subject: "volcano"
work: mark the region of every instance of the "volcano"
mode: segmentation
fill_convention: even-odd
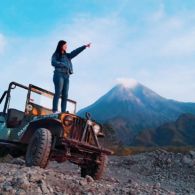
[[[166,122],[175,121],[181,114],[188,113],[195,114],[195,103],[186,103],[164,98],[156,93],[152,90],[134,80],[131,80],[127,83],[120,83],[113,87],[113,88],[91,105],[79,111],[77,115],[84,116],[86,112],[91,113],[92,117],[98,121],[107,124],[111,125],[115,132],[117,138],[123,143],[127,145],[131,144],[132,141],[136,135],[145,129],[156,128]]]

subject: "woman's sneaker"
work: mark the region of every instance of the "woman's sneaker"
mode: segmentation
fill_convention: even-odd
[[[53,114],[59,114],[61,112],[57,111],[53,111]]]

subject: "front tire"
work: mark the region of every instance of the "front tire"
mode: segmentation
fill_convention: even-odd
[[[42,168],[44,168],[47,166],[49,158],[50,152],[51,152],[52,138],[51,132],[47,129],[43,128],[38,128],[33,135],[27,148],[26,157],[25,156],[26,165],[29,166],[38,166]]]
[[[9,151],[8,153],[9,149],[3,146],[0,146],[0,158],[4,158],[5,156],[9,154]]]
[[[91,164],[86,167],[81,167],[81,177],[86,177],[86,175],[88,175],[92,177],[93,179],[98,180],[102,177],[105,171],[107,165],[107,161],[108,161],[107,155],[101,154],[98,158],[99,163],[97,163]]]

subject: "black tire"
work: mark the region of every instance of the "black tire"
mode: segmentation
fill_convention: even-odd
[[[7,147],[1,146],[0,147],[0,158],[2,158],[8,155],[9,153],[9,151]]]
[[[36,131],[33,135],[27,148],[26,156],[25,157],[25,161],[27,166],[38,166],[42,168],[44,168],[47,166],[51,149],[52,141],[52,137],[51,133],[48,129],[42,128],[40,128],[36,130]]]
[[[88,167],[81,167],[81,177],[86,177],[86,175],[88,175],[92,177],[93,179],[97,180],[101,178],[105,171],[107,164],[108,160],[107,155],[102,154],[102,155],[99,156],[97,160],[101,163],[96,163],[88,165]]]

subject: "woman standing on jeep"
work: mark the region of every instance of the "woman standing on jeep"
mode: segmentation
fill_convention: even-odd
[[[54,113],[58,111],[58,104],[60,96],[62,96],[61,107],[61,112],[65,112],[66,111],[66,107],[68,95],[69,85],[69,75],[72,74],[73,74],[73,69],[71,61],[71,59],[78,55],[81,52],[88,47],[89,48],[91,44],[91,43],[84,45],[76,49],[69,53],[66,52],[67,48],[67,42],[63,40],[60,40],[54,53],[52,56],[51,63],[55,68],[53,78],[53,80],[55,88],[55,92],[53,100],[53,107],[52,109]]]

